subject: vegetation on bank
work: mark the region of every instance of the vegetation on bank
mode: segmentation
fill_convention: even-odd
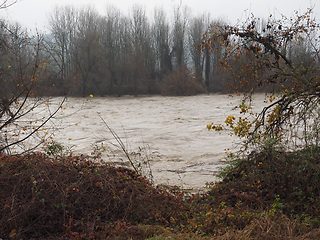
[[[0,237],[6,239],[172,239],[276,239],[316,239],[320,237],[320,149],[316,147],[288,153],[269,145],[254,154],[241,159],[232,160],[228,168],[221,172],[223,179],[220,183],[211,183],[208,191],[199,195],[181,191],[176,187],[154,186],[144,177],[129,169],[92,161],[88,158],[69,155],[56,158],[40,153],[34,153],[22,156],[0,155]]]

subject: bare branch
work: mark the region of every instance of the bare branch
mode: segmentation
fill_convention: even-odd
[[[18,144],[24,141],[29,138],[41,129],[49,120],[53,118],[56,114],[62,107],[66,99],[66,97],[64,97],[64,98],[60,104],[52,114],[46,118],[46,120],[36,128],[29,134],[25,137],[19,140],[9,144],[1,148],[0,147],[0,152],[4,151],[6,149],[10,148],[10,147]]]
[[[4,0],[1,4],[0,2],[0,11],[1,9],[5,9],[9,7],[10,7],[18,2],[18,0],[14,0],[12,1],[8,0]]]

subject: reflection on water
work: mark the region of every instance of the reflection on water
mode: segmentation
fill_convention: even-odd
[[[231,97],[227,95],[214,94],[186,97],[164,97],[160,96],[132,97],[128,96],[119,98],[106,97],[102,98],[97,97],[85,99],[81,98],[69,98],[65,106],[67,108],[56,117],[60,122],[56,130],[54,140],[69,146],[73,145],[73,151],[89,154],[93,151],[93,146],[102,143],[109,148],[114,150],[116,141],[99,116],[118,134],[130,152],[138,153],[143,150],[150,161],[155,183],[159,183],[175,185],[181,185],[188,189],[199,189],[205,186],[206,182],[215,181],[215,176],[219,168],[224,164],[222,159],[226,148],[235,149],[237,139],[229,137],[226,131],[220,134],[206,129],[206,125],[211,122],[222,123],[228,115],[238,115],[238,111],[234,107],[240,103],[240,97]],[[264,95],[257,95],[252,109],[259,110],[263,107]],[[105,159],[110,160],[110,155],[104,155]]]

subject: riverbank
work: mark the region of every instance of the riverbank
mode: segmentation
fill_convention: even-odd
[[[69,155],[62,158],[53,158],[41,153],[36,153],[23,156],[0,155],[0,220],[0,237],[6,239],[29,239],[33,238],[62,239],[242,239],[319,239],[320,235],[320,149],[314,148],[288,153],[269,148],[248,158],[235,160],[223,174],[223,181],[219,183],[211,183],[209,190],[202,194],[193,194],[185,192],[174,186],[155,186],[137,172],[121,167],[114,167],[104,163],[97,163],[83,157]]]

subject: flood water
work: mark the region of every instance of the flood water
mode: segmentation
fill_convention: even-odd
[[[68,98],[64,110],[57,115],[54,140],[66,146],[72,147],[72,151],[84,154],[91,154],[95,146],[102,147],[101,143],[108,149],[102,154],[105,161],[118,163],[122,161],[126,163],[126,158],[122,155],[117,143],[108,128],[106,124],[119,136],[133,159],[142,162],[147,159],[156,184],[167,184],[181,186],[186,189],[200,190],[204,188],[206,182],[217,181],[215,176],[224,163],[225,149],[236,150],[238,139],[228,136],[229,131],[216,132],[207,130],[206,125],[212,122],[222,124],[228,115],[239,115],[239,111],[233,108],[240,103],[241,97],[232,97],[221,94],[212,94],[186,97],[174,97],[152,96],[137,97],[127,96],[118,98],[114,97]],[[254,96],[253,109],[258,112],[263,106],[264,94]]]

